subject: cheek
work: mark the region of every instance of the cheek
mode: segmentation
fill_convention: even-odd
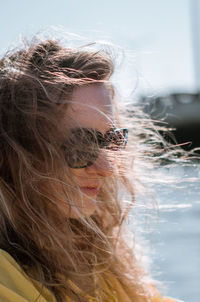
[[[112,173],[116,174],[116,175],[120,176],[124,175],[124,173],[126,169],[127,153],[123,150],[119,150],[111,151],[109,150],[107,154],[107,158],[110,163],[110,165],[112,168]]]
[[[74,205],[71,209],[70,216],[70,218],[79,218],[80,216],[80,215],[84,217],[88,217],[92,215],[95,211],[96,209],[96,198],[94,197],[92,198],[84,194],[80,194],[82,195],[77,198],[75,196]]]
[[[86,176],[85,168],[79,169],[74,169],[70,168],[70,172],[72,176],[72,180],[74,184],[75,183],[77,185],[81,185],[81,184]]]

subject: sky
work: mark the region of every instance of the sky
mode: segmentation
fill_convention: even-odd
[[[78,0],[74,1],[64,0],[9,0],[5,1],[1,0],[1,11],[0,26],[1,30],[0,39],[0,54],[2,54],[8,49],[14,46],[18,45],[20,37],[30,37],[36,33],[49,27],[59,27],[69,32],[85,36],[91,41],[98,40],[106,40],[118,45],[124,50],[126,66],[124,73],[122,71],[121,87],[125,92],[134,89],[147,93],[159,94],[169,92],[192,91],[195,87],[195,83],[193,67],[193,58],[189,2],[194,0],[90,0]]]

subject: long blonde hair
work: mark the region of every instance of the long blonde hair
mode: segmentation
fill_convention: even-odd
[[[133,301],[149,301],[148,289],[143,280],[145,275],[137,260],[133,250],[126,244],[121,231],[124,219],[127,213],[121,203],[121,192],[127,192],[130,203],[134,203],[134,189],[132,183],[127,179],[125,167],[118,168],[111,178],[105,181],[98,197],[98,209],[91,217],[76,219],[65,218],[59,207],[59,190],[63,193],[67,204],[73,203],[73,195],[69,184],[72,178],[69,170],[59,149],[60,147],[58,138],[60,133],[59,120],[62,119],[63,109],[67,104],[75,87],[109,81],[114,68],[111,56],[106,52],[62,47],[57,41],[49,40],[37,43],[33,43],[23,49],[6,54],[0,61],[0,168],[0,247],[12,255],[30,277],[38,281],[55,295],[57,301],[65,301],[66,296],[70,297],[76,301],[86,301],[84,297],[75,292],[68,279],[91,296],[96,297],[97,293],[104,292],[99,280],[105,277],[107,272],[111,272],[129,294]]]

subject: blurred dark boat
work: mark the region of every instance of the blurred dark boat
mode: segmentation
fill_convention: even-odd
[[[168,135],[168,140],[171,140],[171,137],[174,136],[178,144],[183,144],[183,149],[189,150],[200,147],[200,93],[174,93],[169,95],[152,98],[141,98],[140,103],[142,105],[144,112],[148,114],[153,120],[160,121],[161,124],[166,126],[169,128],[173,128],[172,133],[174,135]]]

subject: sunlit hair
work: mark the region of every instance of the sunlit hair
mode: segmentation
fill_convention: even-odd
[[[114,69],[111,55],[105,51],[92,51],[82,48],[65,48],[52,39],[37,43],[33,43],[23,49],[9,53],[2,58],[0,62],[0,201],[0,247],[10,253],[23,268],[27,274],[41,284],[40,291],[44,285],[53,293],[58,301],[65,301],[66,296],[70,297],[75,301],[83,301],[87,300],[76,287],[100,301],[111,301],[105,290],[105,286],[110,274],[116,278],[133,301],[151,301],[147,286],[144,280],[145,275],[136,258],[134,250],[129,247],[122,235],[123,222],[128,212],[122,201],[124,195],[131,205],[134,201],[134,188],[127,176],[128,168],[133,161],[132,154],[124,150],[117,163],[112,176],[105,180],[97,199],[98,208],[91,217],[84,217],[77,208],[78,219],[67,218],[63,207],[69,210],[76,205],[73,199],[75,193],[81,200],[81,195],[67,165],[61,148],[62,138],[60,123],[69,104],[74,88],[86,85],[97,85],[104,82],[107,86]],[[110,84],[109,89],[114,100],[114,90]],[[108,281],[108,285],[114,294],[115,289]],[[121,121],[115,121],[119,127]]]

